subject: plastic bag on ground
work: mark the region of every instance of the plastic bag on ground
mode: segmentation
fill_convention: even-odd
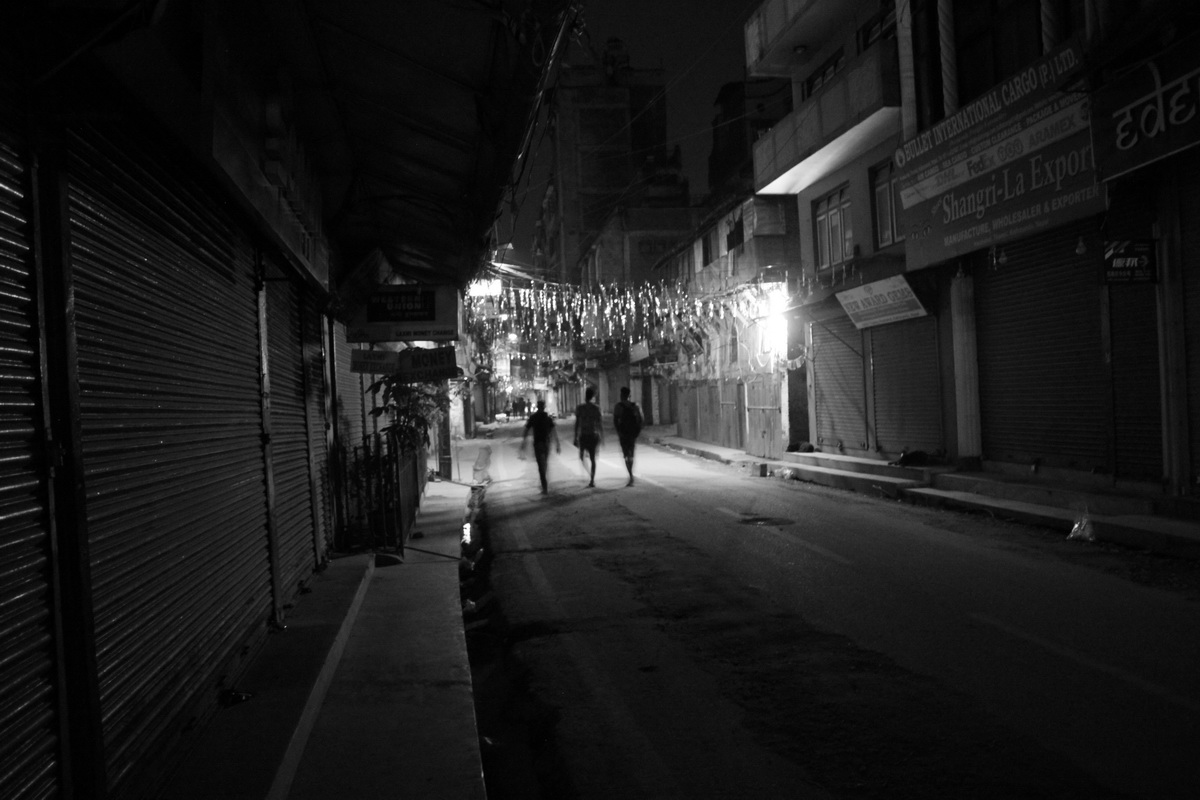
[[[1085,506],[1077,515],[1072,529],[1067,538],[1070,540],[1079,540],[1091,542],[1096,541],[1094,527],[1091,518]]]

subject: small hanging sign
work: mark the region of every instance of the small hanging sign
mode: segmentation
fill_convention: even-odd
[[[1152,239],[1111,241],[1105,242],[1104,257],[1104,283],[1109,284],[1156,283],[1158,279],[1156,251],[1156,241]]]

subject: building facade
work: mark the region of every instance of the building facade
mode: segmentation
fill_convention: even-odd
[[[541,273],[563,283],[579,283],[578,263],[611,214],[641,188],[646,163],[666,163],[666,130],[665,81],[662,69],[632,68],[626,46],[619,40],[611,39],[602,53],[573,52],[559,74],[551,103],[552,173],[542,203],[534,241],[535,268]]]
[[[1186,291],[1169,291],[1170,270],[1132,275],[1114,266],[1149,250],[1163,266],[1168,232],[1188,189],[1163,190],[1149,158],[1105,172],[1105,151],[1092,138],[1106,118],[1092,113],[1122,62],[1110,54],[1127,53],[1127,66],[1162,43],[1164,30],[1182,39],[1189,28],[1181,4],[1020,0],[1002,3],[913,1],[898,13],[889,1],[853,5],[764,3],[745,26],[750,74],[791,76],[797,109],[755,147],[756,189],[795,196],[802,237],[803,275],[792,291],[808,365],[811,439],[819,449],[890,459],[907,450],[944,451],[951,462],[1003,471],[1058,475],[1092,483],[1193,484],[1183,451],[1187,401],[1183,341],[1172,343],[1165,314]],[[1183,176],[1190,156],[1179,146],[1168,153]],[[1142,32],[1141,45],[1128,42],[1130,26]]]
[[[353,370],[349,321],[383,275],[401,262],[428,278],[428,264],[476,266],[461,241],[485,237],[495,209],[450,208],[458,197],[499,198],[500,186],[472,193],[452,186],[456,175],[508,175],[513,164],[490,161],[522,141],[537,77],[523,65],[472,62],[474,47],[453,63],[459,74],[432,79],[419,40],[394,59],[391,48],[431,14],[453,28],[455,41],[492,41],[517,34],[490,16],[414,3],[390,17],[387,6],[230,2],[147,6],[100,3],[6,3],[0,11],[0,514],[0,627],[0,796],[11,798],[154,798],[196,733],[235,687],[271,630],[282,636],[301,590],[357,527],[402,508],[413,515],[426,469],[422,458],[386,445],[370,375]],[[432,147],[447,149],[419,196],[440,210],[417,223],[421,237],[380,237],[369,226],[395,213],[414,224],[397,183],[410,173],[398,162],[421,128]],[[404,100],[427,89],[453,114],[440,121],[423,118],[425,102],[409,107],[402,136],[394,136]],[[488,132],[505,131],[476,152],[467,132],[481,107],[488,108]],[[387,154],[350,144],[361,129]],[[333,103],[323,82],[336,76],[344,103]],[[322,48],[339,56],[322,61],[321,82],[310,69]],[[473,75],[495,76],[504,95],[489,91]],[[387,490],[391,510],[361,504]],[[451,230],[440,252],[436,230]]]

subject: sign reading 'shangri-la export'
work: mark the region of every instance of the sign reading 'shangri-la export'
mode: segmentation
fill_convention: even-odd
[[[900,222],[906,236],[907,269],[916,269],[971,251],[1019,238],[1104,210],[1104,193],[1097,181],[1091,141],[1089,100],[1084,93],[1057,90],[1083,66],[1082,48],[1073,40],[985,94],[956,114],[899,147],[895,153],[901,209]]]

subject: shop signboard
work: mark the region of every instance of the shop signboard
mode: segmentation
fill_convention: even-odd
[[[649,357],[650,353],[648,344],[645,340],[630,344],[629,357],[630,363],[635,363],[643,360]]]
[[[1106,284],[1157,283],[1158,277],[1156,250],[1156,241],[1152,239],[1138,240],[1106,241],[1104,251],[1104,280]]]
[[[1020,238],[1106,210],[1104,194],[1097,182],[1091,141],[1089,100],[1084,93],[1057,90],[1083,66],[1082,48],[1075,39],[973,101],[958,113],[904,144],[894,153],[901,206],[900,221],[906,237],[907,268],[916,269],[982,248]]]
[[[351,349],[350,372],[355,373],[381,375],[389,375],[394,373],[399,365],[399,353],[391,350],[373,350]]]
[[[347,340],[353,342],[448,341],[458,341],[461,312],[461,297],[456,288],[448,284],[403,284],[378,286],[365,305],[347,326]]]
[[[412,383],[419,382],[437,382],[442,380],[460,377],[455,346],[433,348],[412,348],[398,352],[398,364],[395,374],[400,381]]]
[[[927,311],[913,292],[904,276],[899,275],[836,293],[837,299],[856,327],[860,329],[927,315]]]
[[[1095,94],[1095,112],[1092,123],[1098,169],[1104,180],[1110,180],[1200,143],[1200,56],[1192,39],[1191,46],[1178,45],[1145,61],[1118,79],[1100,88]]]

